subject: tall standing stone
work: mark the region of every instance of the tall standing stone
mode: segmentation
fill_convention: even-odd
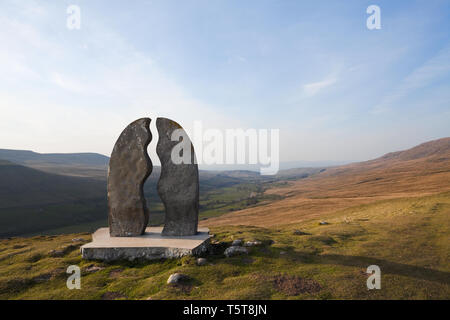
[[[143,118],[135,121],[126,127],[117,140],[110,158],[107,183],[110,237],[118,237],[137,236],[143,234],[148,223],[149,215],[143,190],[144,183],[150,174],[153,167],[150,159],[147,153],[147,148],[152,138],[149,126],[151,121],[149,118]]]
[[[163,118],[157,118],[156,124],[159,135],[159,140],[157,146],[157,153],[161,162],[161,175],[157,187],[158,193],[165,207],[165,225],[162,234],[168,236],[188,236],[197,234],[199,203],[199,178],[194,149],[192,143],[183,128],[177,123],[169,119]],[[183,163],[178,163],[180,157],[189,159]],[[177,159],[172,159],[172,150],[176,156]],[[188,147],[180,150],[181,145]],[[172,141],[173,134],[175,134],[175,141]],[[187,151],[187,155],[182,153]],[[181,140],[177,139],[182,136]]]

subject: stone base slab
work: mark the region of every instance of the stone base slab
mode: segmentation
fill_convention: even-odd
[[[199,255],[209,250],[210,243],[209,228],[199,228],[197,235],[180,237],[172,236],[161,236],[162,227],[147,227],[144,235],[135,237],[111,237],[109,233],[109,228],[100,228],[92,235],[93,241],[82,246],[81,251],[83,259],[94,260],[112,261],[117,260],[130,260],[141,259],[148,260],[168,258],[177,258],[188,255]]]

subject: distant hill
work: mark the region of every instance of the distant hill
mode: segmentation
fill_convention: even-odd
[[[389,153],[373,160],[324,169],[319,173],[301,180],[290,182],[290,185],[268,190],[267,193],[284,197],[284,199],[255,208],[250,208],[235,212],[211,219],[203,223],[209,225],[245,225],[268,226],[280,224],[300,222],[313,216],[324,220],[329,213],[355,205],[370,203],[378,200],[404,197],[428,195],[450,190],[450,138],[443,138],[422,144],[407,150]]]
[[[2,161],[0,164],[0,208],[4,208],[13,207],[18,205],[23,206],[28,205],[58,203],[68,201],[87,198],[91,198],[104,197],[106,193],[104,183],[93,179],[81,178],[51,174],[9,162]]]
[[[52,153],[44,154],[23,150],[18,150],[0,149],[0,159],[7,160],[18,164],[33,165],[42,163],[49,164],[59,164],[81,166],[99,166],[106,167],[109,162],[109,157],[95,153],[70,153],[66,154],[60,153]]]
[[[291,169],[304,168],[319,168],[335,166],[347,164],[353,161],[285,161],[287,162],[281,161],[279,164],[279,170],[282,171]],[[199,166],[200,170],[209,171],[246,171],[255,172],[259,173],[262,166],[259,164],[215,164],[207,165],[203,164]]]
[[[64,225],[81,223],[104,218],[104,213],[106,209],[106,191],[104,182],[94,179],[82,178],[51,174],[6,161],[1,159],[0,164],[0,237],[13,235],[59,227]]]
[[[95,153],[77,153],[63,154],[58,153],[42,154],[31,151],[17,150],[0,149],[0,159],[7,160],[14,163],[19,164],[46,172],[79,177],[87,177],[99,179],[106,179],[106,174],[109,158],[103,155]]]
[[[450,161],[450,137],[448,138],[444,138],[423,143],[417,146],[407,150],[389,153],[373,161],[384,161],[386,164],[390,161],[404,161],[420,159],[428,159],[434,161]]]

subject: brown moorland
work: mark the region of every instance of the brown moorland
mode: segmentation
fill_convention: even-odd
[[[450,190],[450,136],[421,144],[408,150],[389,153],[379,158],[368,161],[330,168],[311,177],[292,182],[285,186],[268,189],[265,193],[283,196],[281,200],[254,207],[249,208],[202,221],[201,226],[241,225],[267,227],[302,222],[313,219],[326,220],[328,214],[350,207],[382,200],[409,197],[416,197],[443,192]]]

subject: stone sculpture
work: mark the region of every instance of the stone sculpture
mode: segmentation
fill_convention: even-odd
[[[147,227],[149,215],[143,191],[143,185],[153,168],[147,152],[147,148],[152,138],[149,118],[142,118],[128,125],[117,140],[110,159],[107,187],[108,191],[109,228],[100,228],[92,236],[92,242],[81,246],[83,259],[96,259],[106,261],[124,260],[174,258],[189,255],[199,255],[210,251],[210,238],[208,228],[198,228],[199,190],[199,178],[194,149],[190,139],[180,125],[170,119],[158,118],[156,124],[159,134],[157,153],[161,161],[161,175],[158,184],[158,193],[164,204],[166,214],[164,227]]]
[[[169,119],[163,118],[157,118],[156,124],[159,135],[159,139],[156,150],[161,162],[161,175],[157,187],[158,193],[165,207],[165,224],[162,233],[163,236],[189,236],[197,234],[199,203],[199,181],[198,168],[192,143],[186,133],[178,123]],[[190,151],[188,155],[176,154],[188,161],[181,163],[176,163],[172,157],[172,152],[175,146],[181,142],[177,140],[172,141],[174,132],[176,137],[182,136],[183,144],[189,147],[179,151],[183,152]]]
[[[107,185],[110,237],[123,237],[138,236],[144,234],[149,219],[149,215],[143,191],[143,187],[144,183],[150,174],[153,168],[152,163],[147,153],[147,148],[152,138],[149,126],[151,121],[149,118],[143,118],[135,121],[126,127],[118,139],[112,152],[109,164]]]

